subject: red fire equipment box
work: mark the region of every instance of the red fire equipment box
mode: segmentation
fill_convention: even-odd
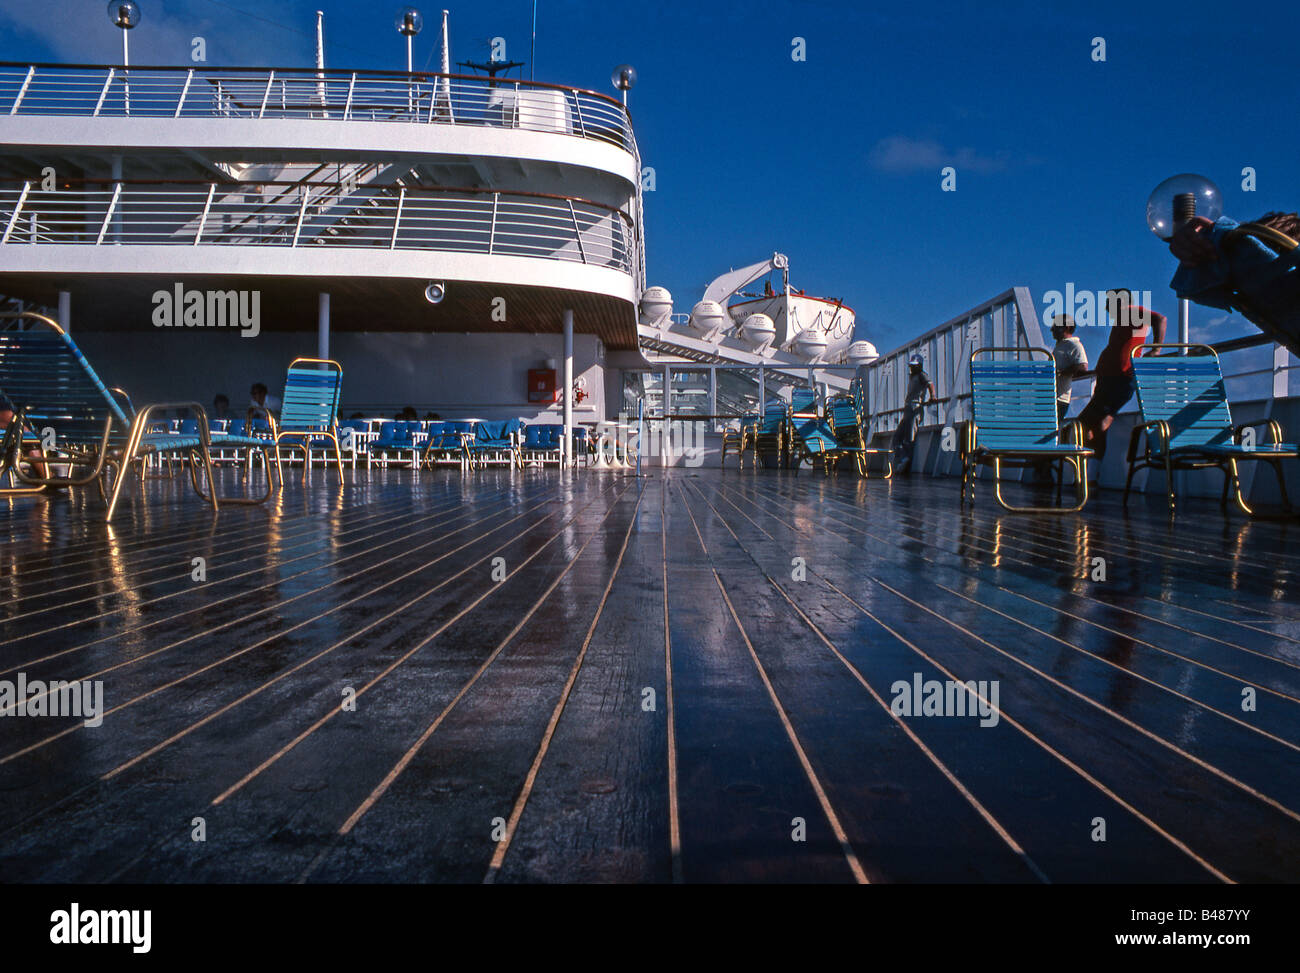
[[[555,369],[529,369],[528,374],[528,403],[552,404],[558,401],[557,378]]]

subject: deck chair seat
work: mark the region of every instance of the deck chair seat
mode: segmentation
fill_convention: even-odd
[[[1142,422],[1131,433],[1127,456],[1129,468],[1123,497],[1126,504],[1135,474],[1142,469],[1164,469],[1169,512],[1176,510],[1174,471],[1218,468],[1225,477],[1220,503],[1226,509],[1229,494],[1247,515],[1255,515],[1243,496],[1237,461],[1264,461],[1274,468],[1285,510],[1291,511],[1281,461],[1300,457],[1298,446],[1283,442],[1281,426],[1274,420],[1234,428],[1218,355],[1209,345],[1160,344],[1137,347],[1132,361]],[[1271,442],[1246,445],[1239,434],[1251,425],[1268,426]]]
[[[1077,511],[1086,504],[1088,496],[1086,461],[1094,452],[1082,446],[1082,428],[1074,421],[1066,426],[1074,442],[1063,441],[1063,430],[1058,427],[1055,362],[1050,352],[1042,348],[981,348],[972,353],[969,364],[972,395],[972,421],[966,424],[965,436],[961,442],[962,502],[973,501],[975,479],[980,465],[993,466],[995,498],[1003,508],[1014,512],[1057,513]],[[1007,503],[1001,492],[1003,466],[1018,468],[1036,467],[1054,461],[1059,469],[1056,507],[1018,506]],[[1076,503],[1065,507],[1061,499],[1066,464],[1075,471]]]
[[[824,473],[829,474],[842,455],[842,450],[829,423],[822,419],[815,418],[805,420],[794,429],[793,443],[798,451],[798,457],[794,464],[796,475],[803,460],[807,460],[815,468],[820,463]]]
[[[125,484],[136,466],[143,481],[146,456],[180,454],[188,458],[191,481],[196,493],[216,511],[222,503],[262,503],[271,495],[271,478],[268,470],[266,493],[260,497],[219,497],[215,488],[208,421],[202,406],[193,402],[149,404],[137,411],[123,391],[106,387],[71,337],[53,319],[31,312],[5,312],[0,318],[27,320],[30,329],[0,332],[0,386],[18,407],[15,421],[0,444],[0,480],[7,476],[24,484],[12,490],[0,490],[0,495],[31,493],[34,486],[81,487],[96,484],[107,503],[106,521],[112,519]],[[54,428],[56,448],[36,459],[27,455],[31,440],[23,432],[24,428]],[[251,475],[251,449],[261,450],[265,461],[268,442],[261,440],[244,442],[226,436],[225,446],[247,449],[246,466]],[[171,410],[187,411],[191,418],[173,425],[163,417]],[[53,468],[67,469],[67,476],[48,475]],[[207,482],[207,492],[200,482],[200,468]]]
[[[874,455],[884,456],[884,479],[892,477],[892,451],[887,449],[876,449],[867,444],[866,422],[861,411],[859,395],[854,391],[835,395],[826,404],[826,414],[833,434],[843,454],[852,457],[859,474],[865,478],[868,474],[868,459]]]

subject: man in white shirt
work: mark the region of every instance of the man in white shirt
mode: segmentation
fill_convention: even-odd
[[[266,418],[268,413],[278,414],[281,407],[281,402],[278,397],[269,394],[266,386],[261,383],[256,383],[251,387],[249,408],[255,418]]]
[[[1088,362],[1085,349],[1080,339],[1075,336],[1075,320],[1069,315],[1064,314],[1053,317],[1051,332],[1056,342],[1053,352],[1056,366],[1058,424],[1062,423],[1069,408],[1073,381],[1088,372]]]

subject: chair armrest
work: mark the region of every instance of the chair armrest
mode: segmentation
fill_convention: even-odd
[[[1082,423],[1076,419],[1068,421],[1058,429],[1058,440],[1064,440],[1067,433],[1069,437],[1071,446],[1082,447],[1084,438],[1084,429]]]
[[[1272,444],[1282,443],[1282,430],[1280,424],[1272,418],[1239,424],[1235,427],[1233,433],[1233,443],[1240,445],[1242,441],[1242,434],[1245,429],[1252,428],[1268,427]]]
[[[1128,463],[1136,461],[1138,444],[1142,435],[1146,434],[1146,446],[1144,452],[1146,458],[1150,458],[1151,436],[1153,428],[1159,438],[1159,444],[1167,444],[1169,440],[1169,430],[1167,422],[1163,420],[1156,420],[1135,426],[1131,433],[1127,456]]]

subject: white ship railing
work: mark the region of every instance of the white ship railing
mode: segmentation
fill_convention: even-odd
[[[12,115],[173,118],[310,119],[498,127],[562,134],[610,143],[636,153],[628,112],[617,100],[588,90],[536,82],[447,74],[317,70],[308,68],[131,67],[0,62],[0,113]]]
[[[352,187],[341,183],[198,183],[66,182],[47,192],[37,180],[20,183],[0,183],[0,245],[73,244],[95,246],[114,244],[196,246],[344,247],[451,251],[564,260],[635,273],[636,245],[629,217],[619,210],[581,198],[546,194],[468,189],[421,189],[397,185]]]

